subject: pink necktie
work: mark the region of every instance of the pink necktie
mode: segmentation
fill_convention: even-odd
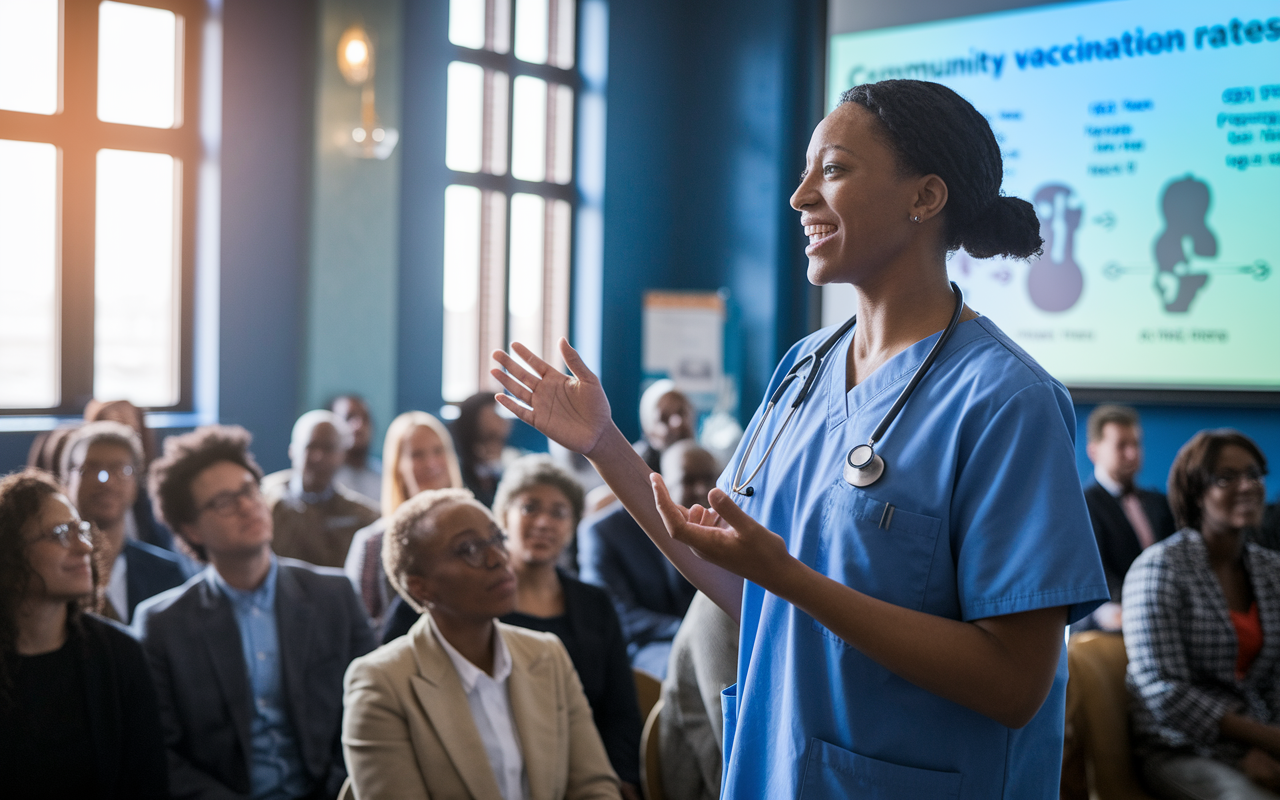
[[[1137,535],[1141,547],[1145,549],[1155,543],[1154,535],[1148,519],[1141,505],[1140,498],[1133,492],[1128,492],[1121,497],[1121,504],[1127,518]]]

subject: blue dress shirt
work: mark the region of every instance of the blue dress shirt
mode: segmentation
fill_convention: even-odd
[[[267,577],[256,590],[244,591],[233,588],[210,566],[213,582],[231,602],[239,631],[253,698],[250,775],[251,795],[255,800],[283,800],[305,796],[310,791],[310,781],[305,771],[297,741],[285,708],[275,606],[278,565],[273,555]]]

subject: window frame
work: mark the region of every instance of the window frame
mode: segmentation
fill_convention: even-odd
[[[143,411],[188,412],[193,410],[195,280],[197,205],[203,148],[200,134],[203,51],[203,33],[209,10],[202,0],[118,0],[129,4],[171,11],[178,17],[178,100],[175,127],[164,129],[100,121],[97,115],[99,6],[103,0],[60,0],[58,105],[55,114],[46,115],[0,109],[0,139],[53,144],[58,150],[56,290],[58,298],[59,403],[56,407],[0,409],[0,416],[79,416],[94,392],[94,348],[97,152],[109,149],[167,154],[175,158],[176,198],[180,206],[175,224],[178,292],[178,402],[172,406],[146,407]]]
[[[579,103],[585,82],[581,74],[581,0],[573,1],[574,24],[573,65],[568,68],[522,61],[515,54],[515,24],[518,0],[510,0],[507,53],[499,53],[486,48],[474,49],[453,43],[445,36],[447,63],[464,62],[507,74],[505,170],[500,176],[482,171],[472,173],[450,169],[440,158],[446,175],[445,187],[459,184],[505,195],[505,204],[502,264],[501,320],[495,326],[495,302],[488,294],[497,283],[489,271],[488,240],[482,236],[478,281],[477,312],[478,361],[476,365],[477,391],[499,391],[500,386],[488,371],[491,361],[487,353],[496,348],[506,349],[509,344],[509,303],[512,238],[511,199],[517,193],[536,195],[547,201],[546,219],[550,218],[552,200],[569,203],[568,262],[560,316],[564,317],[564,335],[571,335],[577,218],[580,202],[578,183]],[[564,85],[573,91],[569,182],[563,184],[555,183],[549,172],[543,182],[513,178],[515,80],[521,76],[537,78],[551,85]],[[545,254],[550,252],[552,240],[550,223],[544,220],[543,342],[537,343],[544,359],[557,366],[561,360],[559,354],[548,349],[555,343],[547,333],[556,301],[546,293],[552,278]],[[491,41],[495,0],[486,3],[486,40]],[[548,32],[556,30],[554,15],[557,2],[548,2]],[[554,149],[554,132],[548,119],[547,151]],[[482,226],[488,212],[482,207]],[[548,44],[548,60],[555,50]],[[461,398],[444,402],[457,403]]]

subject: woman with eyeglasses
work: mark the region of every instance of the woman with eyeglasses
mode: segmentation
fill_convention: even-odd
[[[1123,586],[1123,631],[1128,658],[1127,684],[1131,694],[1134,750],[1151,793],[1173,800],[1249,800],[1280,797],[1280,628],[1280,554],[1247,540],[1246,531],[1260,524],[1265,498],[1266,458],[1254,442],[1236,430],[1220,429],[1198,432],[1177,454],[1168,477],[1168,498],[1180,531],[1145,550],[1131,566]]]
[[[155,693],[141,647],[120,627],[83,611],[93,601],[95,537],[90,523],[82,520],[55,480],[39,470],[28,469],[0,479],[0,788],[0,795],[18,797],[167,798],[167,765]]]
[[[497,619],[515,610],[518,590],[505,535],[490,512],[465,490],[447,489],[423,492],[399,507],[384,538],[383,561],[394,588],[415,609],[425,612],[408,634],[353,662],[346,675],[343,746],[356,797],[461,797],[542,800],[620,797],[618,784],[569,655],[554,635],[506,625]]]
[[[639,798],[639,745],[642,726],[636,692],[620,622],[609,597],[603,590],[572,578],[557,565],[573,536],[584,507],[584,493],[579,483],[546,455],[529,455],[516,460],[508,468],[496,490],[492,512],[509,537],[508,545],[517,581],[516,608],[500,618],[503,623],[554,634],[562,641],[578,674],[611,763],[621,780],[623,796]],[[420,615],[399,598],[393,604],[383,636],[384,643],[406,634]]]

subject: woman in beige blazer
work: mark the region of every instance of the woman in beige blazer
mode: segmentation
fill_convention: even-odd
[[[618,779],[611,767],[574,668],[561,642],[553,635],[508,626],[495,619],[514,609],[516,584],[502,532],[488,511],[464,490],[446,489],[421,493],[397,509],[383,543],[383,563],[394,588],[414,607],[427,610],[407,635],[351,663],[345,678],[343,747],[356,798],[474,798],[478,800],[551,800],[619,797]]]

